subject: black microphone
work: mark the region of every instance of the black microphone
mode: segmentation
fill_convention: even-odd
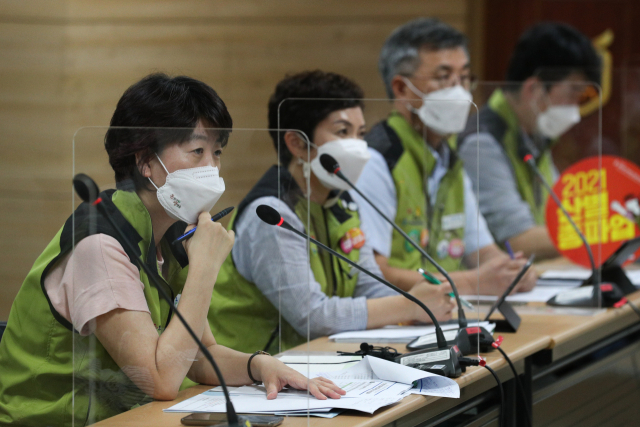
[[[591,266],[593,277],[596,278],[597,271],[594,258],[590,247],[584,235],[577,226],[559,199],[538,168],[532,154],[528,154],[524,157],[524,161],[527,163],[537,176],[539,180],[544,186],[563,213],[573,228],[579,236],[585,247]]]
[[[309,240],[330,254],[346,262],[352,266],[402,295],[422,308],[433,322],[436,333],[437,350],[423,350],[398,356],[397,361],[403,364],[416,367],[423,370],[451,377],[456,377],[460,375],[461,369],[457,358],[462,355],[456,346],[449,347],[439,323],[427,306],[414,296],[369,271],[315,239],[296,229],[287,222],[283,218],[277,210],[267,205],[261,205],[256,208],[256,213],[263,222],[286,229],[305,239]],[[437,367],[432,371],[431,366]]]
[[[403,236],[404,239],[420,252],[422,256],[428,260],[450,283],[455,296],[458,307],[458,321],[461,330],[467,326],[467,320],[462,306],[457,288],[448,273],[417,243],[406,234],[395,222],[390,219],[382,212],[341,172],[339,163],[330,154],[322,154],[320,157],[320,162],[324,169],[331,174],[334,174],[345,182],[355,191],[399,233]]]
[[[492,334],[483,327],[466,327],[468,326],[465,314],[461,304],[459,293],[455,284],[446,271],[418,244],[405,233],[395,222],[390,219],[376,206],[341,172],[339,164],[333,157],[327,154],[320,155],[320,163],[327,172],[334,174],[344,181],[355,191],[380,215],[408,242],[422,254],[451,284],[458,306],[458,319],[459,329],[456,331],[447,331],[448,345],[456,345],[464,355],[471,354],[477,349],[479,344],[480,350],[484,352],[494,350],[491,346],[493,342]],[[407,347],[412,350],[432,348],[433,344],[432,340],[424,339],[430,336],[428,334],[409,343]]]
[[[523,157],[524,162],[528,164],[555,202],[580,238],[585,248],[591,265],[592,273],[591,279],[594,283],[593,288],[593,294],[585,298],[584,292],[581,293],[580,290],[571,290],[561,293],[550,299],[547,303],[551,305],[588,306],[599,306],[602,299],[602,290],[601,288],[604,284],[597,285],[598,277],[594,258],[590,247],[584,235],[580,230],[557,196],[536,165],[533,155],[529,153]],[[605,292],[610,293],[612,298],[616,298],[621,291],[613,284],[606,283]]]
[[[88,203],[96,207],[102,216],[107,220],[117,233],[129,252],[130,253],[137,253],[133,245],[120,229],[104,206],[106,201],[99,197],[99,189],[96,183],[87,175],[80,173],[73,178],[73,184],[76,192],[84,202]],[[204,345],[191,328],[178,309],[174,306],[173,310],[178,318],[200,349],[213,368],[220,382],[226,400],[227,416],[227,422],[229,426],[240,426],[241,422],[232,404],[227,387],[222,374],[209,351]],[[136,257],[135,259],[137,263],[145,272],[152,283],[157,289],[162,298],[173,308],[173,302],[164,289],[158,282],[156,276],[157,272],[152,271],[140,258]],[[118,209],[112,204],[116,210]]]

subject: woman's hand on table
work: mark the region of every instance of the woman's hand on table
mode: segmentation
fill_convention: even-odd
[[[347,393],[329,380],[321,377],[310,379],[289,367],[280,361],[270,356],[262,355],[256,355],[251,363],[255,378],[263,382],[267,392],[267,399],[276,399],[278,392],[288,385],[293,388],[303,390],[309,390],[310,394],[321,400],[326,400],[327,398],[338,399]]]

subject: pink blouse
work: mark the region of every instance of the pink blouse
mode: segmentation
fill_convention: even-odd
[[[144,285],[140,280],[139,272],[135,265],[131,263],[123,248],[115,238],[104,234],[97,234],[82,239],[73,252],[65,256],[48,274],[44,282],[45,288],[53,306],[63,318],[69,321],[83,337],[92,334],[95,330],[95,318],[117,308],[150,313],[144,294]],[[158,263],[160,268],[164,261],[158,247]]]

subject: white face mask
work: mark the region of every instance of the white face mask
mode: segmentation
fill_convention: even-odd
[[[217,167],[208,166],[184,169],[180,169],[170,174],[158,156],[156,156],[167,173],[166,184],[158,188],[149,177],[149,180],[157,190],[157,197],[160,203],[171,218],[183,221],[189,224],[195,224],[200,213],[210,211],[225,191],[224,180],[219,177],[219,171]]]
[[[356,183],[366,163],[369,159],[370,155],[366,141],[359,139],[349,138],[347,139],[339,139],[325,143],[317,148],[317,155],[311,162],[311,169],[320,182],[327,188],[338,190],[350,190],[350,186],[333,174],[326,171],[322,166],[319,159],[322,154],[329,154],[339,163],[341,172],[353,183]]]
[[[564,133],[576,124],[580,122],[581,118],[579,108],[577,105],[551,105],[543,112],[537,115],[537,126],[539,133],[546,137],[553,139],[558,137]]]
[[[417,95],[422,97],[423,103],[419,110],[410,106],[410,110],[416,114],[425,125],[440,135],[447,135],[461,132],[465,128],[472,99],[471,93],[459,85],[424,94],[416,88],[406,77],[404,80],[412,91]]]

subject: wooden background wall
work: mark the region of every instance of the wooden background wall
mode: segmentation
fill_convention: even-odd
[[[477,37],[481,0],[329,0],[240,0],[230,1],[200,0],[174,1],[116,0],[105,2],[94,0],[3,0],[0,4],[0,254],[0,320],[7,320],[11,303],[31,265],[71,212],[72,142],[76,129],[86,126],[107,126],[118,99],[127,87],[153,70],[188,75],[205,81],[218,91],[232,114],[235,127],[266,127],[266,103],[275,85],[286,73],[317,68],[342,73],[355,79],[363,87],[368,97],[385,97],[376,66],[379,50],[385,38],[397,26],[417,16],[436,16],[471,35],[471,54],[480,50],[481,38]],[[223,172],[228,188],[224,205],[236,203],[275,158],[270,142],[265,135],[244,136],[246,140],[223,155]],[[100,184],[111,182],[101,144],[102,130],[83,130],[78,135],[77,169],[97,176]]]

